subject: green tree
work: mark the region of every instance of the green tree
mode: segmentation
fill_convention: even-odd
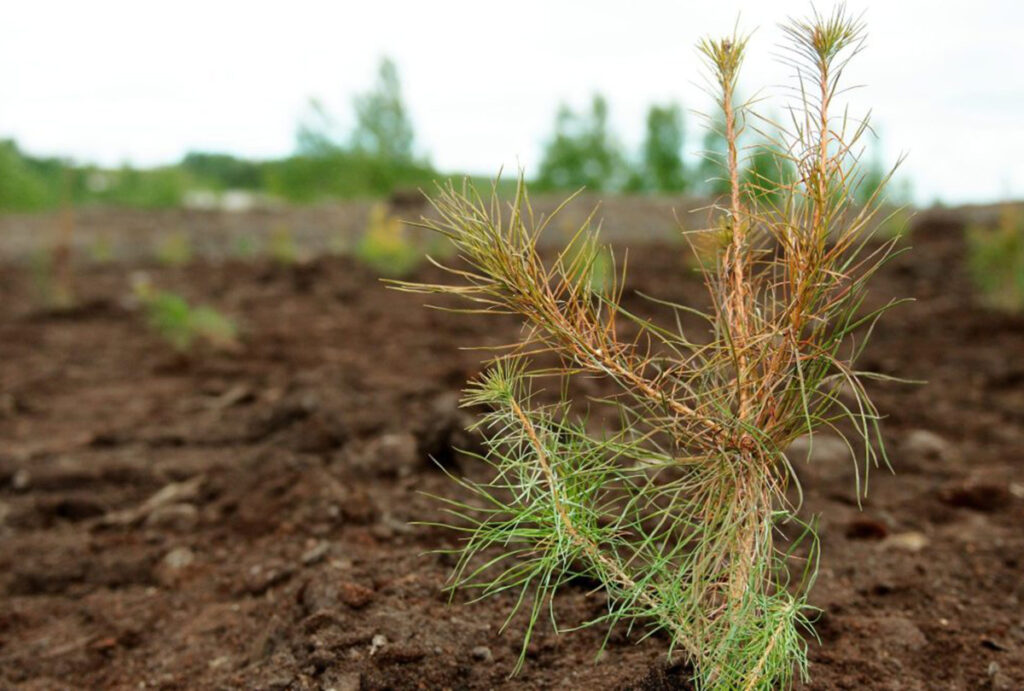
[[[352,144],[355,149],[388,162],[407,163],[413,160],[414,134],[412,124],[402,100],[400,83],[396,65],[389,58],[383,58],[379,66],[377,82],[368,92],[355,98],[356,126],[352,136]]]
[[[377,82],[372,89],[354,99],[356,122],[353,132],[347,138],[339,133],[336,120],[320,101],[313,99],[296,133],[296,155],[279,161],[266,162],[262,167],[268,190],[291,201],[303,203],[334,197],[370,197],[388,194],[397,187],[427,185],[437,176],[428,161],[414,157],[412,123],[403,104],[397,70],[392,60],[384,59],[380,64]]]
[[[608,127],[608,105],[603,96],[596,94],[593,98],[589,113],[576,114],[563,103],[556,116],[555,132],[545,149],[540,166],[537,183],[540,188],[554,189],[587,187],[592,190],[604,190],[615,189],[623,185],[625,174],[625,159],[617,142]]]
[[[53,203],[53,195],[47,183],[47,179],[41,175],[21,152],[14,140],[0,140],[0,209],[10,211],[31,211],[43,208]]]
[[[179,166],[167,166],[149,169],[137,169],[125,163],[112,177],[112,182],[106,190],[95,195],[97,201],[120,206],[142,208],[169,208],[181,205],[189,183],[186,172]]]
[[[685,192],[690,185],[682,155],[685,139],[684,123],[682,111],[677,104],[673,103],[664,106],[652,105],[648,111],[646,123],[646,138],[643,145],[642,160],[642,188],[662,192]]]

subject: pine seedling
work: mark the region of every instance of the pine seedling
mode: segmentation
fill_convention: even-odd
[[[160,264],[169,267],[181,267],[186,265],[192,260],[193,254],[192,244],[189,235],[184,231],[175,231],[160,238],[156,246],[156,258]]]
[[[981,294],[983,302],[990,307],[1012,313],[1024,311],[1024,226],[1019,209],[1007,203],[1001,208],[997,225],[993,228],[974,225],[967,228],[968,261],[970,273]]]
[[[437,214],[421,223],[448,237],[458,250],[459,262],[447,267],[453,284],[395,284],[407,290],[469,300],[466,312],[516,314],[524,321],[523,339],[509,346],[467,390],[464,403],[484,410],[477,424],[488,440],[480,459],[493,469],[487,480],[456,478],[471,500],[443,499],[462,538],[450,587],[483,597],[516,593],[507,625],[526,620],[520,667],[531,635],[543,615],[559,630],[553,602],[556,592],[579,577],[599,582],[608,602],[603,615],[574,625],[625,623],[667,636],[670,652],[691,664],[699,689],[777,689],[807,676],[807,637],[813,612],[806,600],[817,570],[818,545],[813,522],[799,517],[800,485],[784,452],[794,439],[828,427],[841,434],[864,461],[852,480],[862,497],[869,469],[885,461],[877,410],[862,383],[874,375],[858,371],[854,362],[882,310],[863,310],[866,282],[893,251],[893,242],[869,242],[877,224],[877,192],[863,205],[854,195],[863,178],[855,152],[868,124],[832,114],[843,67],[862,47],[863,27],[840,7],[833,14],[785,23],[785,61],[795,70],[794,102],[789,105],[789,125],[771,124],[773,152],[795,171],[794,176],[743,178],[739,138],[751,113],[734,97],[748,41],[740,35],[700,43],[727,137],[723,176],[729,187],[711,232],[722,239],[702,262],[711,307],[703,312],[691,305],[663,303],[705,325],[702,331],[656,324],[622,308],[624,267],[604,291],[594,291],[590,272],[601,247],[588,219],[555,257],[544,260],[537,241],[552,219],[535,215],[521,177],[514,200],[484,199],[470,184],[442,186],[433,201]],[[573,377],[602,378],[613,393],[585,404],[565,394]],[[613,429],[594,430],[587,407],[611,405],[621,422]],[[551,404],[538,388],[553,379],[562,383],[562,400]]]
[[[402,221],[388,212],[384,204],[375,204],[370,210],[366,229],[355,248],[355,256],[361,261],[383,275],[390,276],[405,276],[420,263],[423,250],[416,247],[410,240]]]
[[[275,263],[284,266],[289,266],[298,263],[301,258],[301,253],[290,227],[284,224],[279,224],[273,228],[269,235],[268,250],[270,256]]]
[[[184,298],[172,292],[157,290],[147,279],[141,278],[134,282],[133,291],[135,297],[143,308],[147,325],[175,349],[181,352],[189,351],[197,341],[202,341],[217,349],[232,350],[238,347],[237,327],[233,321],[208,305],[192,305]]]

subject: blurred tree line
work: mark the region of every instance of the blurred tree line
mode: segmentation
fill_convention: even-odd
[[[297,131],[295,154],[282,159],[257,161],[222,153],[190,152],[176,165],[142,169],[125,166],[115,169],[76,164],[65,159],[32,157],[21,151],[13,140],[0,140],[0,211],[33,211],[56,208],[64,204],[97,204],[149,208],[180,206],[190,190],[242,190],[271,195],[298,204],[333,198],[381,197],[400,187],[428,186],[439,176],[427,160],[415,156],[413,126],[403,103],[397,69],[392,61],[382,60],[374,87],[354,99],[356,126],[348,136],[337,134],[333,118],[318,101],[313,100]]]
[[[326,199],[380,197],[404,187],[428,187],[440,176],[427,159],[416,155],[414,128],[403,101],[397,67],[386,58],[380,64],[374,86],[353,100],[355,123],[350,133],[341,132],[333,115],[318,100],[312,100],[297,129],[295,154],[278,160],[250,160],[223,153],[190,152],[176,165],[142,169],[125,166],[114,169],[77,164],[57,158],[33,157],[22,152],[12,140],[0,140],[0,211],[32,211],[55,208],[64,204],[97,204],[149,208],[180,206],[190,190],[243,190],[272,196],[294,203],[308,203]],[[685,160],[686,128],[682,108],[674,103],[651,105],[646,118],[646,134],[638,153],[628,153],[610,127],[608,101],[598,93],[580,113],[563,104],[557,111],[552,135],[547,140],[534,184],[538,190],[574,190],[582,187],[606,192],[690,194],[716,196],[729,189],[721,170],[726,146],[720,123],[713,122],[701,141],[702,157],[694,162]],[[786,180],[794,173],[766,140],[753,137],[745,145],[743,178],[749,182]],[[883,177],[881,164],[873,163],[869,180],[876,185]],[[865,197],[872,191],[865,185]]]
[[[413,127],[403,102],[397,68],[388,58],[380,63],[375,87],[354,99],[355,127],[347,137],[339,133],[334,118],[319,101],[313,100],[298,129],[296,154],[286,159],[266,163],[265,184],[270,193],[295,202],[307,202],[330,197],[383,196],[398,187],[430,185],[438,176],[428,160],[415,157]]]
[[[544,150],[536,184],[541,189],[576,189],[582,187],[603,191],[641,193],[686,193],[716,197],[729,191],[728,181],[723,177],[726,146],[723,122],[712,121],[701,142],[699,160],[689,162],[685,161],[686,131],[682,108],[676,103],[652,105],[647,112],[645,136],[638,153],[631,157],[611,131],[608,122],[608,107],[603,95],[593,95],[589,110],[576,113],[563,104],[557,113],[554,131]],[[742,153],[745,181],[772,189],[772,182],[791,180],[793,175],[792,166],[776,153],[770,141],[762,137],[747,142]]]
[[[190,184],[189,176],[183,165],[159,167],[143,170],[125,166],[114,169],[105,169],[92,165],[77,165],[67,160],[54,157],[38,157],[27,155],[11,140],[0,140],[0,211],[14,211],[27,212],[51,209],[67,204],[78,205],[92,203],[119,206],[148,207],[166,207],[180,205]]]
[[[730,187],[725,168],[727,149],[724,121],[719,117],[708,122],[694,158],[687,161],[686,124],[682,109],[676,102],[649,106],[646,117],[645,136],[637,152],[631,156],[609,126],[609,106],[602,94],[594,94],[588,108],[578,112],[563,104],[557,111],[553,133],[546,142],[534,187],[543,190],[575,190],[581,188],[609,192],[681,194],[717,197],[728,193]],[[795,180],[795,170],[789,158],[780,154],[774,143],[778,138],[767,121],[758,120],[745,129],[740,139],[740,176],[755,196],[774,195],[780,185]],[[865,172],[856,190],[855,201],[864,204],[879,190],[889,173],[876,151],[859,152]],[[900,204],[910,201],[909,187],[904,185],[889,192],[891,201]]]

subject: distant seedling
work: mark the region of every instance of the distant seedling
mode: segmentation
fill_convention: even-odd
[[[134,292],[144,311],[147,325],[178,351],[188,351],[198,342],[204,342],[215,348],[229,350],[238,347],[237,329],[233,321],[211,307],[203,305],[192,306],[182,297],[172,292],[156,290],[148,281],[142,279],[135,282]]]
[[[410,242],[405,228],[401,220],[389,213],[386,206],[382,204],[375,204],[370,210],[367,228],[355,247],[355,257],[384,276],[404,276],[411,272],[422,260],[422,250]]]
[[[983,301],[992,308],[1010,312],[1024,312],[1024,223],[1019,208],[1008,204],[1002,207],[998,223],[994,229],[976,225],[968,228],[967,235],[969,268],[973,279],[981,293]]]
[[[272,260],[281,265],[288,266],[296,263],[301,259],[301,254],[290,227],[280,223],[272,229],[269,236],[268,252]]]
[[[191,240],[186,231],[176,231],[159,238],[156,247],[156,258],[160,264],[170,267],[181,267],[186,265],[192,260],[193,254]]]
[[[876,319],[884,310],[861,312],[867,281],[887,258],[896,241],[869,244],[878,222],[876,193],[863,204],[854,196],[864,176],[851,152],[868,124],[834,112],[844,66],[863,46],[863,26],[840,9],[831,15],[787,22],[784,58],[797,80],[789,127],[773,124],[765,130],[781,133],[771,147],[796,172],[791,180],[743,180],[739,145],[750,109],[734,97],[748,39],[739,35],[700,42],[723,123],[725,196],[702,265],[711,308],[667,303],[681,318],[660,326],[622,308],[622,277],[617,274],[603,292],[594,291],[588,269],[598,243],[587,223],[552,261],[543,261],[536,244],[551,218],[535,216],[521,178],[514,200],[484,199],[471,185],[442,187],[433,202],[438,214],[422,223],[452,240],[461,260],[448,269],[456,284],[395,284],[408,290],[469,300],[468,313],[518,314],[525,324],[521,341],[511,344],[466,391],[465,404],[482,407],[479,429],[489,434],[482,460],[494,470],[488,480],[458,479],[471,500],[444,499],[461,541],[450,586],[480,596],[511,596],[512,611],[525,613],[525,632],[519,667],[525,661],[528,641],[543,615],[560,631],[552,600],[569,583],[598,582],[607,599],[602,613],[578,625],[626,623],[667,636],[669,651],[690,663],[698,689],[775,690],[807,675],[807,633],[813,613],[806,600],[816,573],[819,549],[813,522],[800,518],[797,478],[784,452],[796,438],[824,428],[850,432],[849,444],[862,450],[863,472],[884,460],[877,411],[853,362]],[[564,394],[575,376],[605,379],[607,397],[585,403]],[[589,406],[610,406],[619,424],[600,430],[588,419]],[[538,394],[545,381],[564,395],[554,404]],[[857,473],[857,495],[867,485]]]

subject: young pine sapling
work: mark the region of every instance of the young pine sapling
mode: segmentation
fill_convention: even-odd
[[[401,219],[391,214],[385,204],[375,204],[369,211],[366,230],[356,244],[354,250],[355,256],[363,263],[384,275],[393,277],[407,275],[421,262],[424,250],[413,244]]]
[[[181,352],[187,352],[198,342],[204,342],[216,349],[229,351],[237,349],[239,345],[237,325],[230,319],[208,305],[193,305],[176,293],[156,289],[145,276],[138,276],[133,282],[133,293],[144,312],[147,325],[175,349]]]
[[[1024,312],[1024,221],[1019,208],[1010,204],[1001,206],[997,225],[993,228],[977,225],[969,226],[966,231],[968,254],[968,268],[984,303],[992,308],[1012,313]]]
[[[447,267],[456,285],[397,284],[407,290],[451,295],[470,301],[470,312],[515,313],[526,323],[522,340],[503,352],[467,391],[464,403],[484,409],[479,427],[488,434],[483,460],[494,468],[489,481],[458,480],[474,501],[445,500],[464,537],[450,587],[487,596],[516,591],[514,611],[526,611],[526,641],[562,586],[579,576],[599,582],[608,599],[605,614],[589,624],[627,621],[667,633],[671,650],[690,662],[699,689],[775,689],[806,675],[807,594],[816,573],[818,547],[813,525],[798,517],[800,487],[784,452],[796,437],[831,427],[863,451],[864,471],[884,460],[876,410],[853,363],[881,310],[863,311],[866,282],[889,256],[893,243],[870,243],[880,199],[877,191],[863,205],[855,200],[863,174],[857,164],[867,124],[832,115],[844,66],[862,47],[863,26],[840,10],[787,23],[785,62],[795,70],[797,100],[788,107],[789,125],[769,124],[772,149],[793,175],[743,178],[738,140],[753,114],[735,96],[747,40],[739,35],[701,42],[725,129],[724,175],[729,189],[712,233],[726,238],[702,269],[712,305],[706,312],[674,303],[672,309],[700,317],[707,328],[699,335],[646,321],[621,307],[624,271],[600,291],[591,279],[595,260],[604,250],[586,222],[561,252],[545,263],[536,243],[551,217],[534,217],[523,181],[511,203],[484,199],[470,186],[443,186],[433,201],[437,214],[422,224],[448,237],[459,251],[460,263]],[[603,378],[613,393],[593,403],[614,406],[621,422],[615,430],[593,431],[578,400],[543,404],[533,385],[551,375],[567,380],[579,376]],[[561,366],[544,368],[536,356],[553,354]],[[621,338],[627,320],[638,337]],[[856,472],[858,497],[866,485]]]

